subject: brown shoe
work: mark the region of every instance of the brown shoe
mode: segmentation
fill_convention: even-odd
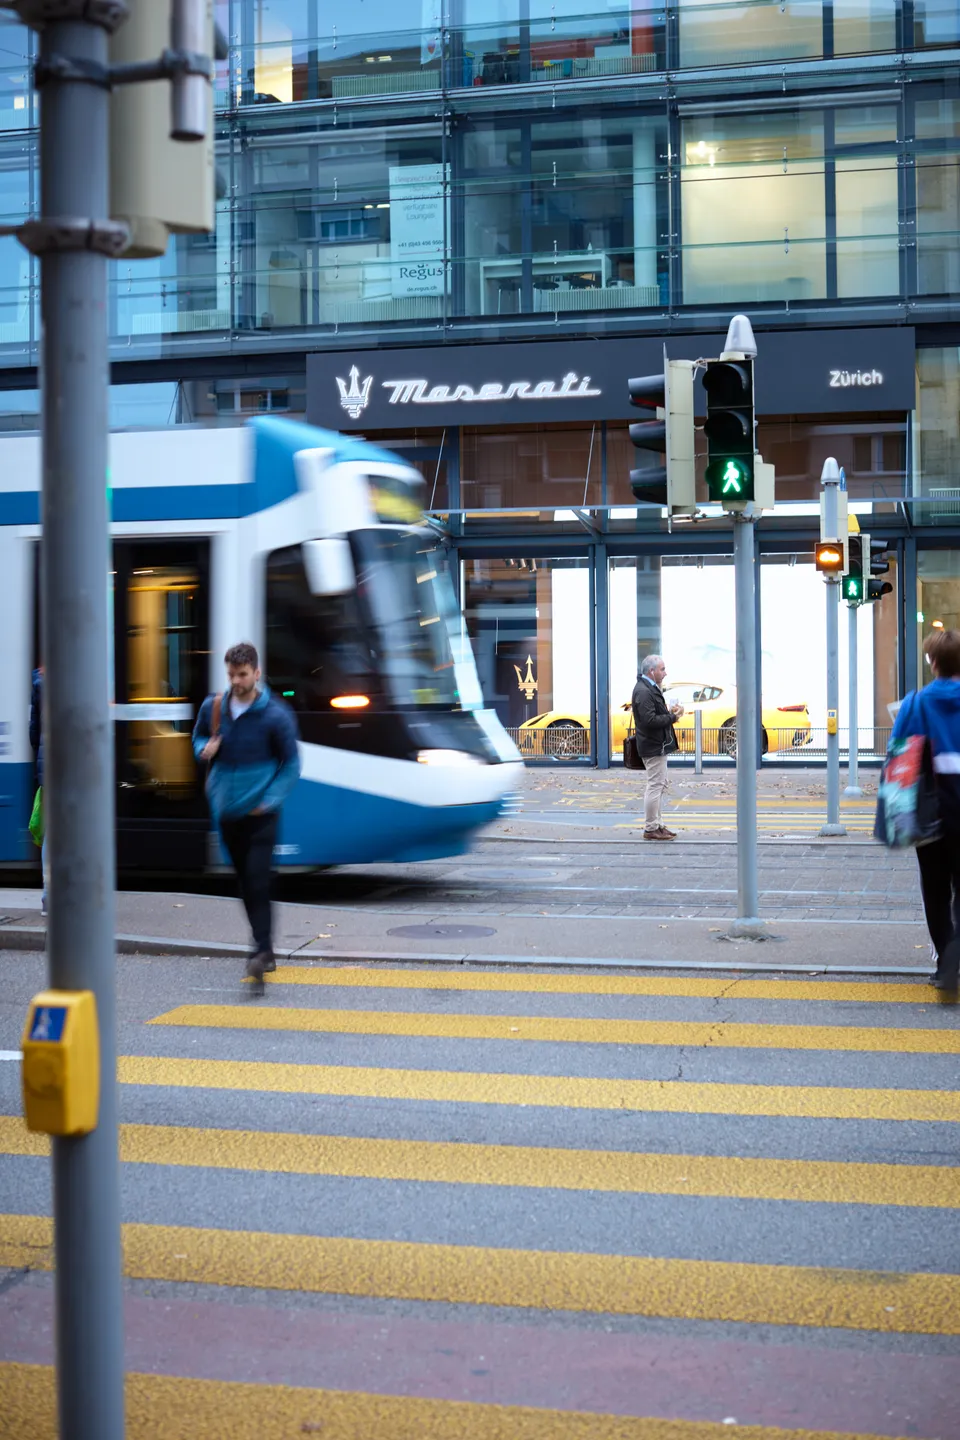
[[[673,832],[666,827],[662,825],[659,828],[659,833],[662,838],[672,840],[676,838],[676,832]]]
[[[663,841],[673,838],[668,832],[665,832],[661,829],[650,831],[645,830],[643,836],[644,840]]]

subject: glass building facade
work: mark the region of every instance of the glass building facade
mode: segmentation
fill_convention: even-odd
[[[739,310],[749,313],[775,383],[759,384],[759,449],[776,466],[778,508],[759,525],[764,701],[808,701],[814,726],[823,723],[819,649],[790,626],[821,599],[812,567],[820,468],[830,454],[842,463],[863,528],[889,539],[895,594],[860,616],[874,657],[860,708],[882,729],[886,704],[918,677],[918,638],[934,619],[956,624],[960,577],[960,17],[956,0],[611,1],[591,8],[566,0],[364,0],[342,12],[313,0],[217,0],[230,55],[217,74],[217,220],[211,235],[175,237],[162,260],[117,261],[111,268],[112,420],[116,426],[231,425],[258,411],[299,415],[382,439],[424,470],[436,525],[460,560],[461,598],[487,696],[512,726],[544,711],[585,721],[577,757],[607,764],[639,652],[663,647],[676,681],[729,684],[733,649],[729,526],[715,517],[680,527],[632,500],[626,379],[656,366],[657,346],[695,359]],[[604,374],[590,409],[560,394],[552,406],[404,401],[347,415],[331,377],[347,380],[354,365],[377,386],[465,366],[481,385]],[[38,264],[10,237],[0,239],[0,434],[37,428]],[[0,225],[36,211],[38,182],[30,32],[0,18]],[[896,350],[897,385],[862,381],[889,368],[871,358],[870,336]],[[828,388],[790,383],[811,366]],[[854,362],[845,337],[867,336]]]

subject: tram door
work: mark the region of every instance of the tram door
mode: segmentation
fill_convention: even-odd
[[[191,736],[195,716],[206,694],[209,665],[209,541],[115,540],[113,585],[118,867],[188,871],[205,867],[209,826],[199,773],[192,753]]]

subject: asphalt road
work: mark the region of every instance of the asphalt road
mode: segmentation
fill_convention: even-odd
[[[840,1436],[957,1440],[955,1379],[960,1340],[957,1228],[958,1013],[917,982],[844,982],[674,974],[304,964],[283,966],[261,1002],[248,998],[235,961],[123,957],[118,962],[130,1438],[264,1440],[313,1433],[337,1440],[706,1440],[820,1440]],[[19,1120],[17,1047],[27,1000],[44,982],[40,955],[0,954],[0,1435],[6,1440],[52,1440],[49,1161]]]

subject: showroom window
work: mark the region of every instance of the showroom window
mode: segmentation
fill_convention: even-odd
[[[485,699],[516,740],[526,758],[581,759],[590,755],[593,712],[590,567],[587,558],[510,557],[464,560],[462,571],[463,608]]]

